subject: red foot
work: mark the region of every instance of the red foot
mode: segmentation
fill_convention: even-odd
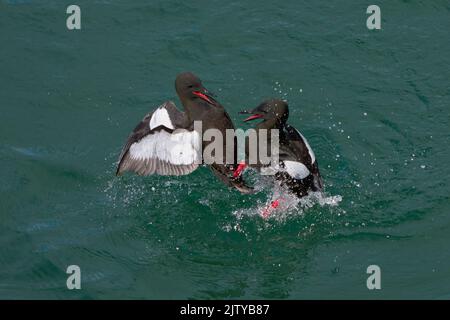
[[[240,176],[245,168],[246,168],[247,164],[246,166],[245,162],[241,162],[236,169],[233,174],[233,178],[236,178]]]
[[[272,211],[278,207],[280,203],[280,200],[282,200],[282,198],[279,198],[271,202],[271,204],[264,209],[262,213],[262,217],[265,219],[270,215],[271,211]]]

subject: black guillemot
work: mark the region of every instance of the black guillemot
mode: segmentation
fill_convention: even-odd
[[[279,129],[279,164],[275,168],[259,163],[248,165],[260,171],[271,169],[274,173],[275,179],[290,190],[294,194],[298,197],[303,197],[307,195],[309,191],[322,191],[323,185],[317,160],[313,151],[305,137],[296,129],[287,123],[289,115],[289,110],[288,105],[285,101],[277,99],[271,99],[263,102],[251,111],[244,110],[240,113],[252,115],[243,121],[245,122],[259,119],[264,120],[256,125],[255,130],[258,131],[264,129],[269,131],[275,129]],[[271,144],[270,139],[271,135],[267,133],[267,146]],[[272,204],[272,207],[277,207],[279,202],[277,198]],[[248,146],[246,146],[246,152],[248,156]]]
[[[217,129],[225,136],[227,129],[235,129],[232,121],[222,105],[214,99],[210,93],[202,84],[201,80],[191,72],[185,72],[178,75],[175,82],[176,91],[184,108],[184,112],[179,111],[172,101],[165,102],[155,110],[146,115],[129,136],[121,152],[116,173],[118,175],[126,171],[132,171],[140,175],[149,175],[153,174],[166,175],[186,175],[195,170],[203,161],[200,149],[205,147],[211,142],[202,140],[202,132],[194,131],[194,122],[198,121],[202,122],[202,130]],[[237,159],[237,151],[233,162],[220,161],[209,165],[216,176],[227,185],[235,188],[244,193],[248,193],[253,190],[245,184],[241,176],[233,175],[238,166]]]

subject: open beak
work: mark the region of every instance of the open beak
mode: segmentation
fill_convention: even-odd
[[[239,112],[241,114],[253,114],[244,120],[242,121],[246,122],[257,119],[263,118],[264,116],[263,114],[257,113],[253,111],[244,110]]]
[[[217,103],[214,99],[213,97],[214,95],[204,88],[203,89],[202,91],[193,91],[192,93],[200,98],[205,101],[209,103],[214,105]]]
[[[255,114],[249,117],[242,121],[246,122],[257,119],[262,118],[265,116],[261,114]]]

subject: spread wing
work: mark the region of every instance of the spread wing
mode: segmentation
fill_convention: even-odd
[[[153,174],[166,175],[185,175],[190,173],[196,169],[201,162],[201,139],[200,134],[192,130],[187,130],[182,127],[185,119],[185,114],[177,109],[173,102],[169,101],[161,105],[154,111],[146,115],[129,136],[121,153],[116,173],[118,175],[126,171],[132,171],[140,175],[149,175]]]

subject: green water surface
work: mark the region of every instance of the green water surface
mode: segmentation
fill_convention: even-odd
[[[372,3],[362,1],[174,1],[96,1],[0,0],[0,298],[75,299],[186,299],[323,299],[354,298],[359,299],[450,298],[450,138],[450,3],[446,1],[378,1],[382,17],[382,30],[368,30],[366,8]],[[249,197],[224,187],[205,166],[183,177],[114,177],[116,161],[127,135],[143,116],[168,98],[178,102],[173,85],[177,72],[194,71],[225,106],[238,127],[246,128],[238,112],[272,96],[289,100],[290,122],[308,138],[319,162],[328,197],[343,198],[336,206],[316,201],[265,221],[256,214],[272,194],[267,188]],[[67,5],[79,4],[82,14],[82,30],[69,31],[66,27]],[[66,289],[66,267],[74,264],[81,267],[82,290]],[[367,290],[367,268],[372,263],[381,267],[382,290]]]

